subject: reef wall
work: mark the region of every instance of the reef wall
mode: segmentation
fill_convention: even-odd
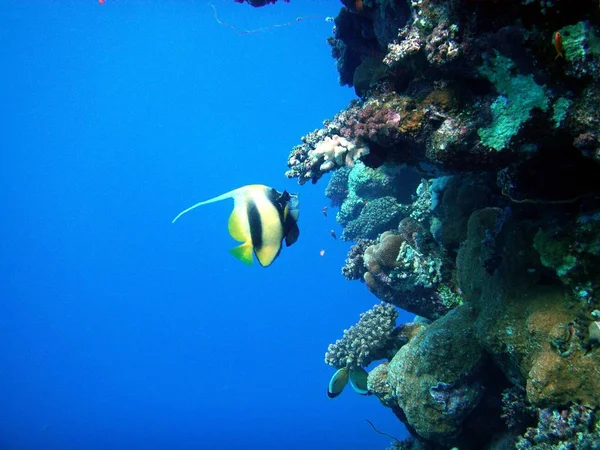
[[[320,128],[307,134],[289,155],[287,177],[315,183],[331,172],[326,191],[343,229],[342,239],[354,242],[342,271],[347,280],[360,280],[377,299],[423,317],[414,323],[390,326],[390,310],[378,305],[327,352],[326,363],[353,371],[379,360],[368,376],[368,391],[408,426],[412,438],[392,445],[404,449],[498,449],[600,449],[600,5],[597,0],[359,0],[344,0],[329,42],[342,85],[352,86],[359,97]]]

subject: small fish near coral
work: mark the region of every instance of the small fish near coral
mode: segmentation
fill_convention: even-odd
[[[261,266],[266,267],[272,264],[280,253],[283,239],[288,247],[295,243],[299,236],[299,229],[297,223],[299,216],[299,201],[298,194],[291,194],[284,190],[283,193],[264,185],[249,185],[231,191],[211,199],[197,203],[181,212],[173,219],[172,223],[176,222],[181,216],[198,207],[230,198],[234,199],[234,208],[229,218],[228,229],[231,236],[243,244],[230,250],[231,255],[250,266],[253,262],[253,253],[255,254]]]
[[[361,395],[368,395],[367,381],[368,375],[366,371],[361,367],[342,367],[335,372],[329,383],[327,391],[327,396],[330,398],[334,398],[340,395],[349,381],[354,390]]]
[[[553,40],[555,49],[557,54],[555,58],[555,59],[562,58],[564,59],[564,49],[562,39],[560,32],[556,32]]]

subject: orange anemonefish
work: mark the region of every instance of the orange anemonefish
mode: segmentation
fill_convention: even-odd
[[[273,188],[262,185],[249,185],[231,191],[211,199],[197,203],[181,212],[173,219],[173,223],[186,213],[198,207],[230,198],[234,199],[234,208],[229,218],[228,227],[230,235],[236,240],[243,243],[229,251],[232,255],[250,266],[253,262],[253,252],[262,266],[266,267],[270,265],[280,253],[283,239],[288,247],[297,241],[299,234],[299,229],[297,223],[299,216],[299,199],[297,194],[291,194],[286,191],[281,193]]]

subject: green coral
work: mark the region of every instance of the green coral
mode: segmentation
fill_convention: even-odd
[[[560,127],[561,123],[565,119],[568,110],[572,103],[572,101],[566,98],[561,97],[554,103],[553,108],[553,119],[556,128]]]
[[[395,186],[392,179],[392,174],[388,172],[387,166],[382,166],[376,169],[370,168],[366,166],[361,162],[357,161],[350,171],[348,178],[348,189],[350,193],[353,193],[362,198],[369,200],[377,198],[383,195],[393,195],[395,190]]]
[[[463,304],[463,300],[461,295],[457,293],[446,284],[440,284],[436,290],[440,297],[442,301],[442,303],[450,308],[452,308]]]
[[[565,59],[570,62],[579,61],[585,59],[587,53],[600,55],[600,39],[595,35],[594,31],[587,22],[582,21],[574,25],[569,25],[562,28],[559,32],[562,37],[562,42]]]
[[[557,238],[539,229],[534,238],[534,247],[540,254],[541,261],[544,266],[555,270],[559,276],[564,276],[577,265],[577,259],[570,251],[571,243],[566,237],[562,239]]]
[[[512,60],[497,53],[491,60],[479,68],[479,73],[491,81],[500,95],[491,106],[493,121],[489,126],[478,130],[482,145],[498,150],[505,149],[512,137],[517,134],[522,124],[526,122],[531,116],[531,112],[535,107],[547,112],[548,106],[548,99],[546,93],[545,86],[541,86],[536,83],[532,75],[513,75],[514,64]]]

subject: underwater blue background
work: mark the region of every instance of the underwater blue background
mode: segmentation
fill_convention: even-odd
[[[217,22],[208,1],[107,0],[103,6],[92,0],[1,0],[0,93],[0,199],[2,211],[0,226],[0,449],[96,449],[279,448],[385,449],[391,440],[374,432],[364,419],[401,439],[406,434],[401,423],[373,397],[361,397],[348,388],[338,399],[328,400],[324,390],[334,370],[323,362],[325,349],[378,300],[361,283],[345,281],[340,272],[349,244],[331,239],[329,229],[339,230],[331,210],[327,220],[323,215],[325,179],[316,186],[300,186],[284,177],[287,155],[302,135],[316,128],[355,97],[351,89],[339,87],[334,63],[325,40],[334,24],[323,19],[339,12],[339,1],[298,0],[259,9],[222,0],[215,3],[220,19],[240,29],[266,28],[262,33],[241,34]],[[226,231],[232,201],[202,207],[172,225],[171,218],[191,204],[253,182],[301,193],[300,239],[268,268],[247,267],[227,254],[235,244]],[[271,26],[292,21],[288,27]]]

